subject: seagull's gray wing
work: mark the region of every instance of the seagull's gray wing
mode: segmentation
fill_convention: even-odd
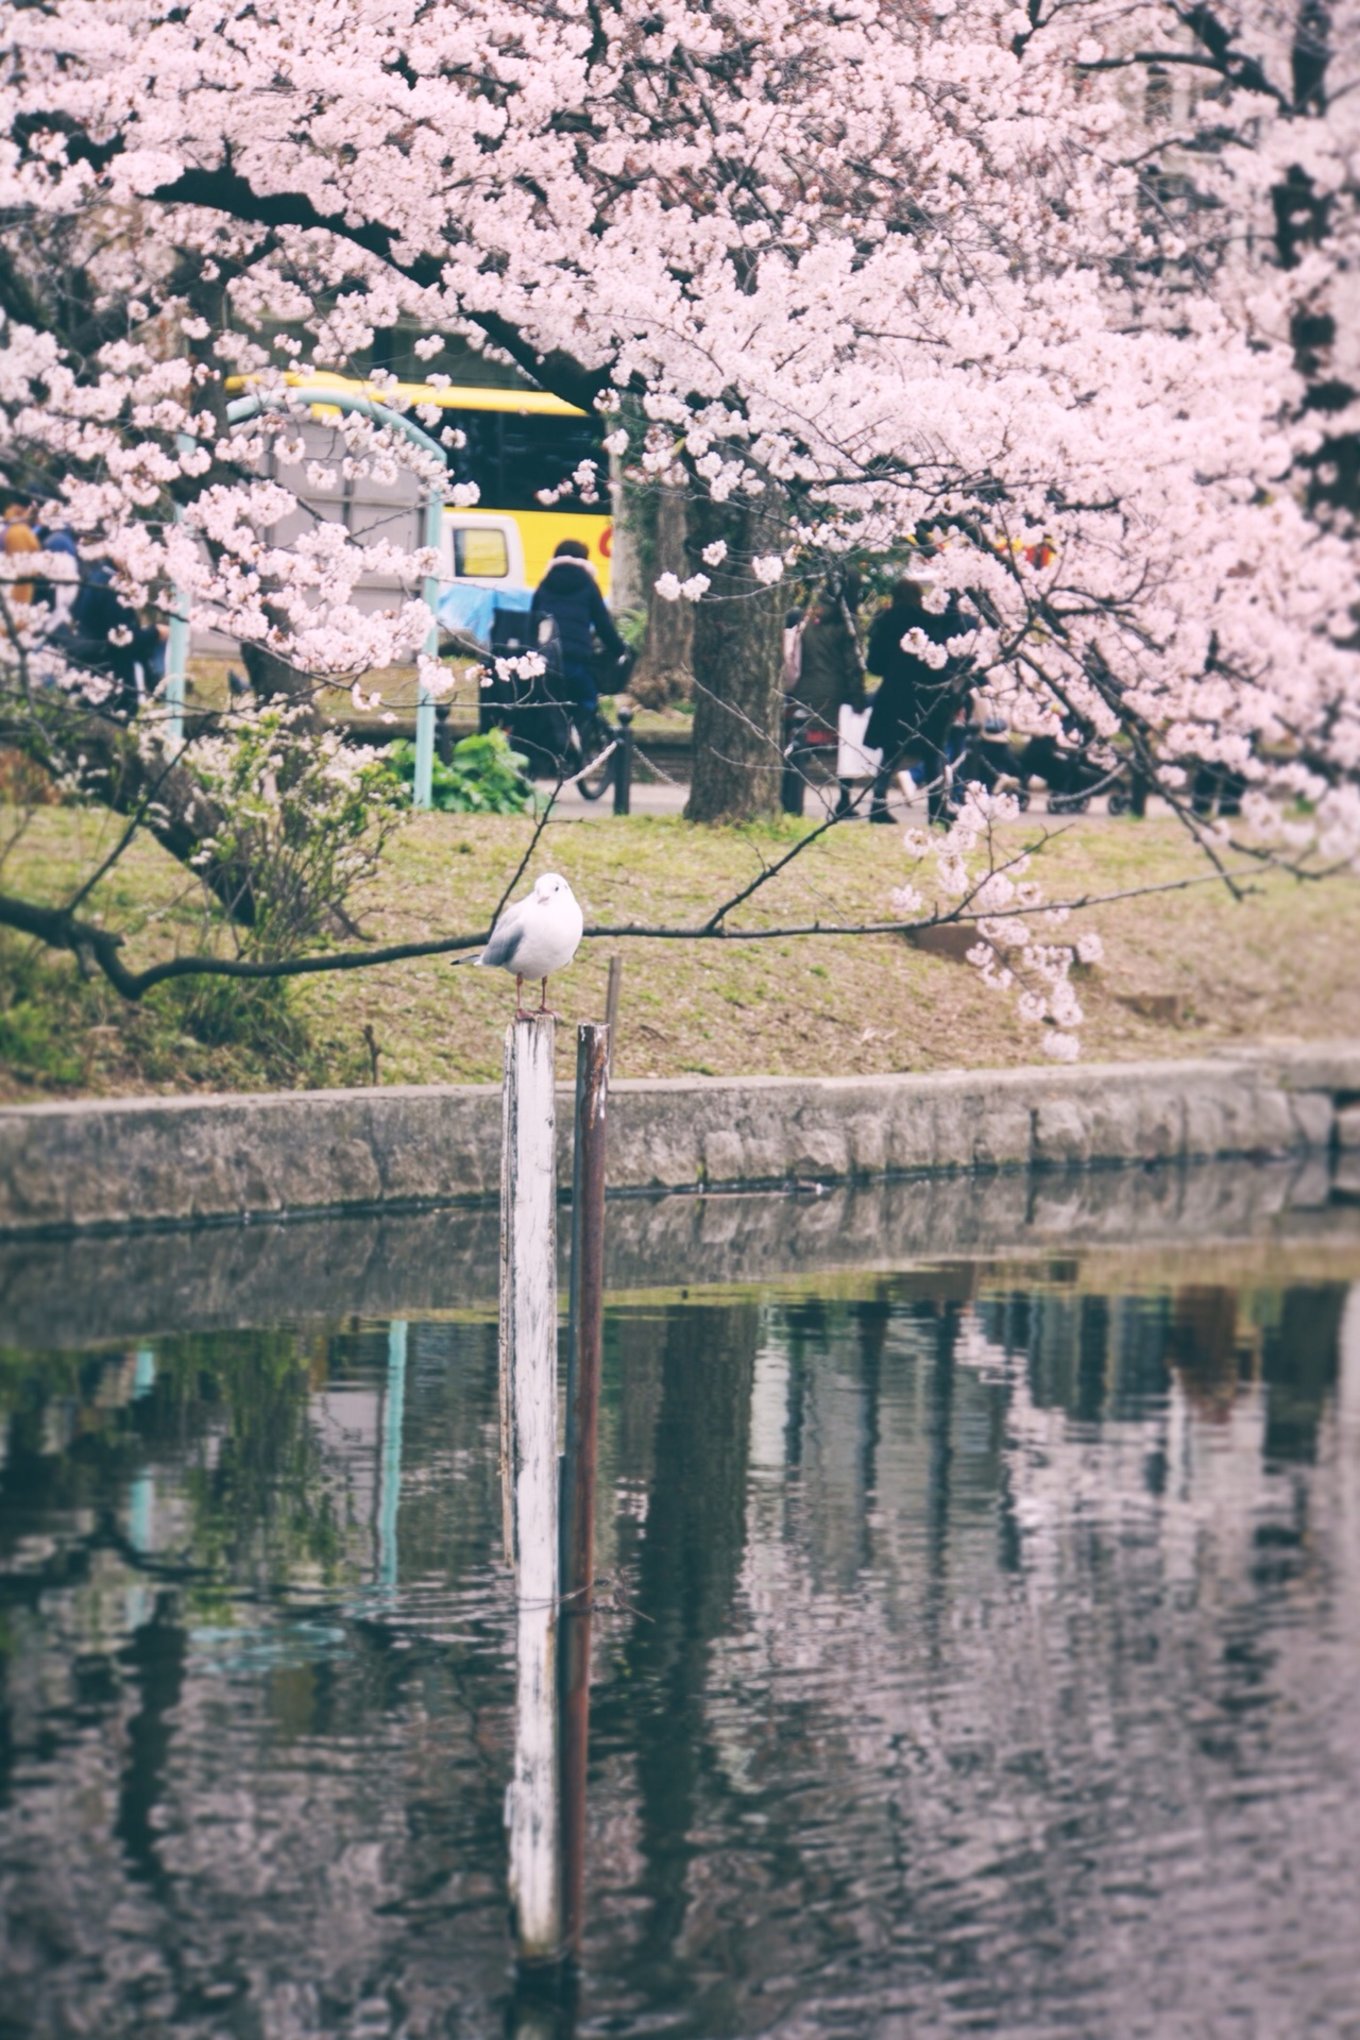
[[[515,955],[524,938],[526,913],[530,901],[524,900],[506,909],[496,924],[484,950],[478,959],[479,964],[486,967],[512,968]]]

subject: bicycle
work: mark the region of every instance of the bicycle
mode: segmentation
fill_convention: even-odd
[[[593,802],[599,800],[614,781],[613,761],[620,733],[596,704],[591,710],[583,712],[578,708],[569,708],[565,784],[574,784],[586,801]],[[569,769],[576,756],[583,762],[574,772]]]
[[[586,801],[598,801],[613,782],[613,758],[621,734],[596,703],[586,711],[548,674],[510,674],[497,674],[483,690],[478,719],[483,729],[498,724],[529,759],[533,775],[577,786]],[[533,649],[522,618],[506,619],[497,629],[492,656],[505,659],[519,658]],[[634,662],[631,655],[625,660],[596,662],[596,681],[609,691],[619,691],[626,683]]]

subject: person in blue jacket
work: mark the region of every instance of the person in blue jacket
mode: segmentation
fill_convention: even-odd
[[[568,538],[559,543],[548,569],[534,593],[531,608],[532,638],[546,665],[543,683],[546,699],[562,707],[563,738],[568,716],[588,717],[598,709],[598,687],[594,662],[596,641],[621,668],[629,664],[631,656],[614,623],[597,582],[584,542]]]

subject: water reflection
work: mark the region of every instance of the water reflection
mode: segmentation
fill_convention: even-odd
[[[687,2035],[1341,2033],[1354,2031],[1354,1893],[1360,1881],[1360,1730],[1353,1699],[1360,1626],[1360,1296],[1340,1267],[1265,1289],[1199,1267],[1153,1287],[1072,1261],[1017,1275],[971,1266],[794,1291],[615,1309],[608,1317],[600,1440],[585,1928],[576,1970],[515,1982],[506,1931],[503,1799],[512,1756],[514,1594],[501,1554],[495,1325],[418,1321],[163,1339],[124,1351],[0,1357],[0,2034],[322,2035],[661,2032]]]

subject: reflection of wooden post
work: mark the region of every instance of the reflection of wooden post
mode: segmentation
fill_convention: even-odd
[[[503,1449],[518,1606],[515,1759],[508,1804],[510,1887],[519,1956],[530,1961],[556,1958],[561,1942],[560,1826],[556,1670],[558,1571],[558,1494],[556,1384],[554,1023],[546,1016],[514,1020],[506,1037],[502,1185],[501,1352]]]
[[[579,1027],[573,1177],[570,1336],[562,1494],[562,1780],[565,1933],[569,1944],[575,1944],[583,1922],[584,1854],[593,1540],[601,1354],[607,1094],[609,1075],[609,1028],[593,1023]]]
[[[397,1529],[402,1473],[402,1436],[404,1412],[404,1394],[408,1344],[408,1322],[393,1319],[389,1326],[387,1383],[383,1401],[378,1522],[378,1585],[390,1591],[396,1588],[398,1573]]]

